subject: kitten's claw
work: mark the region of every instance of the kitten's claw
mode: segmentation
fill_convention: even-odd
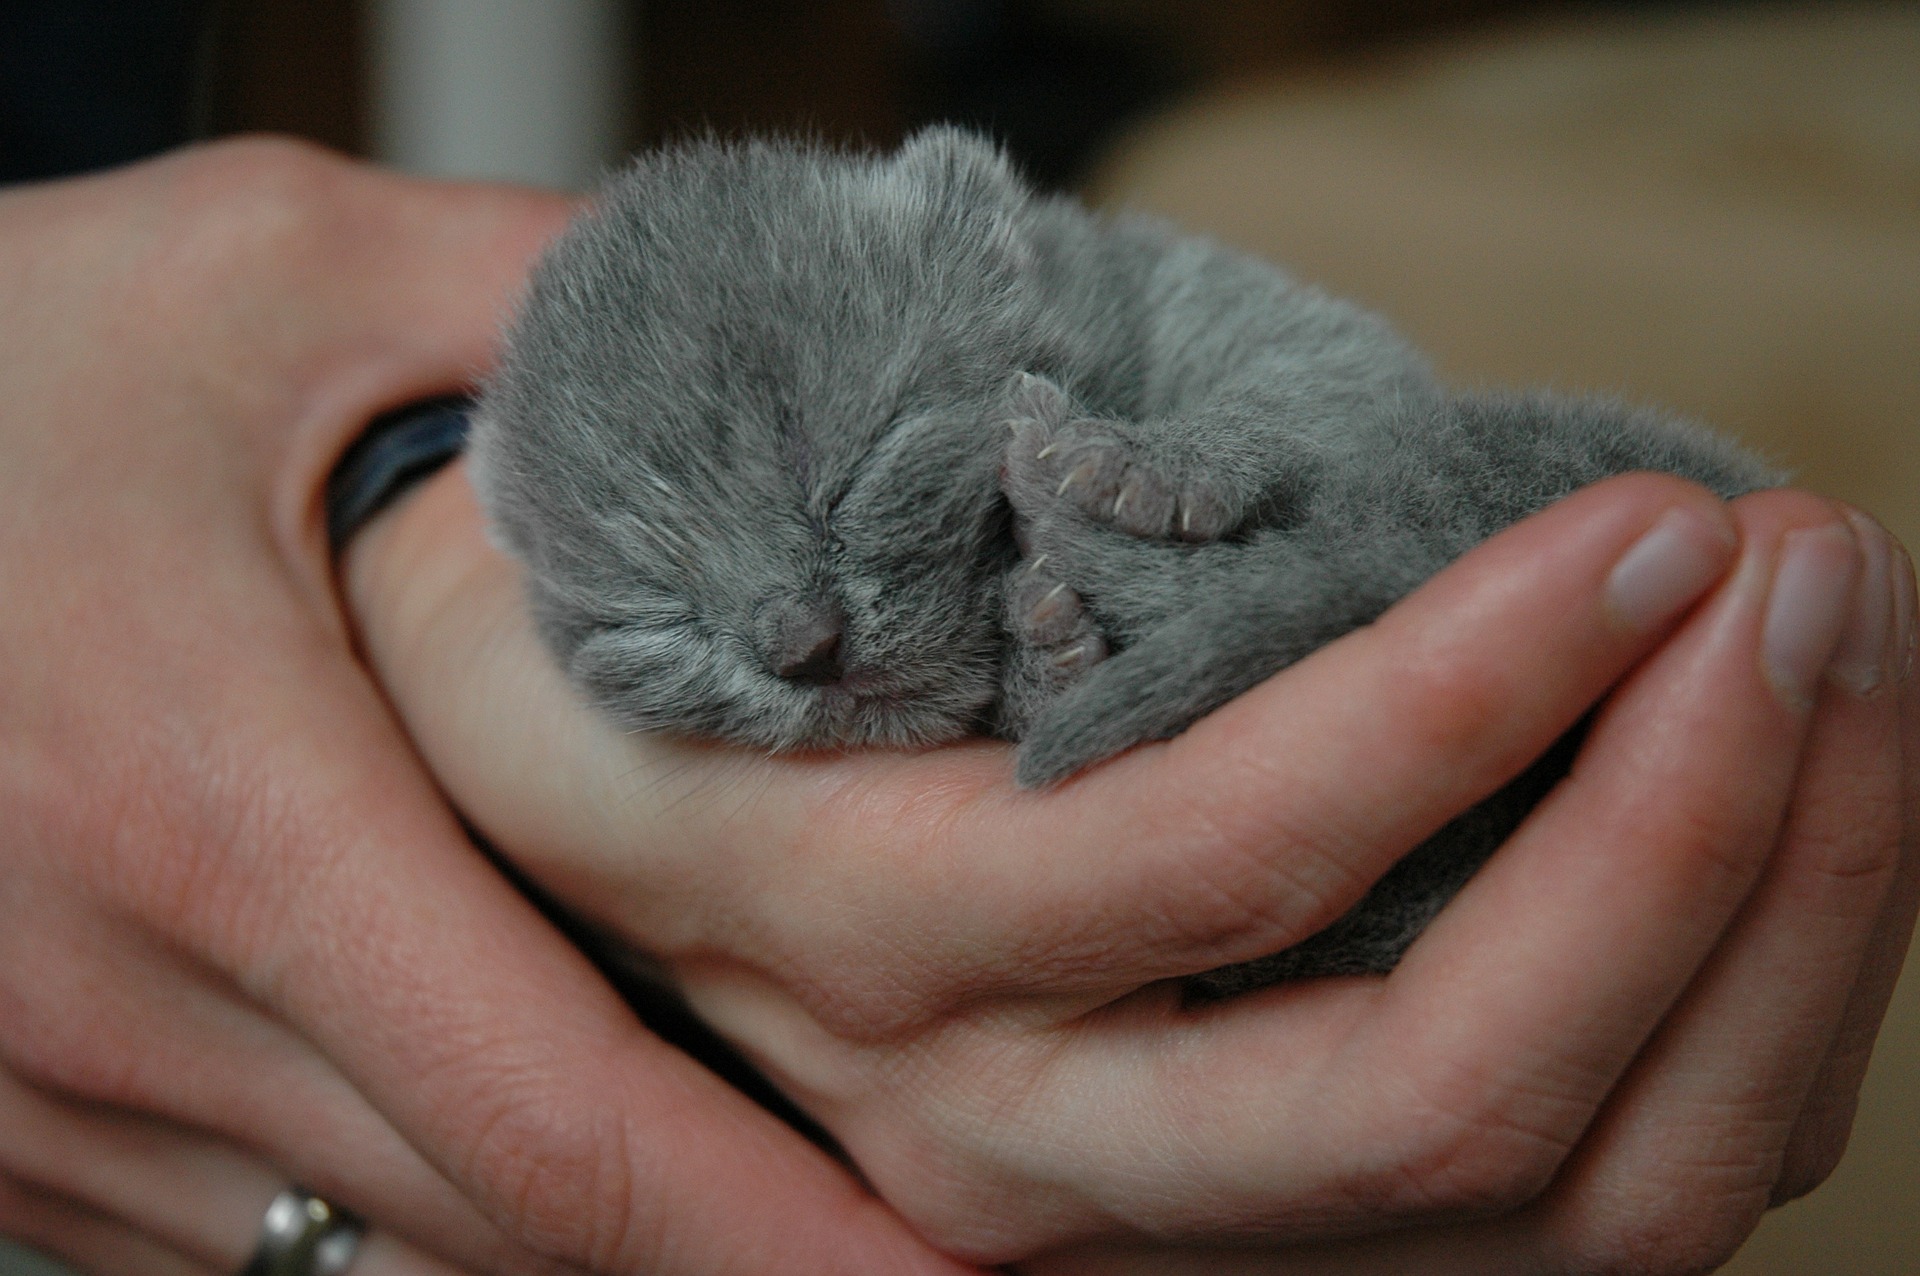
[[[1227,503],[1212,491],[1196,484],[1188,487],[1180,495],[1178,526],[1171,532],[1174,539],[1190,542],[1203,542],[1218,539],[1232,529],[1236,520]]]
[[[1014,583],[1010,600],[1010,621],[1018,639],[1027,645],[1050,648],[1072,641],[1088,624],[1080,597],[1065,583],[1037,573],[1031,567],[1021,573]]]
[[[1000,730],[1003,735],[1020,736],[1034,719],[1062,693],[1108,656],[1108,644],[1089,616],[1078,593],[1065,583],[1041,572],[1045,556],[1013,568],[1007,576],[1004,611],[1006,629],[1012,641],[1003,680]]]
[[[1141,538],[1201,542],[1218,538],[1231,528],[1235,518],[1227,500],[1204,478],[1189,476],[1183,481],[1165,472],[1141,447],[1129,440],[1120,424],[1083,417],[1056,423],[1036,417],[1017,422],[1002,471],[1002,487],[1018,515],[1024,519],[1043,519],[1064,505],[1097,522]]]
[[[1076,674],[1083,672],[1102,659],[1106,653],[1104,641],[1096,635],[1089,635],[1064,650],[1056,653],[1050,658],[1057,669]]]
[[[1054,493],[1056,497],[1064,495],[1077,484],[1089,483],[1097,477],[1097,466],[1091,462],[1085,462],[1073,469],[1061,480]]]

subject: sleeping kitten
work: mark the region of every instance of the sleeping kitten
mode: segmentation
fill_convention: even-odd
[[[1380,320],[1249,258],[1142,218],[1108,217],[1029,191],[991,144],[939,127],[884,157],[787,142],[691,143],[644,157],[614,179],[539,265],[473,429],[476,484],[504,542],[525,564],[539,629],[578,687],[626,727],[706,733],[768,749],[925,745],[983,731],[1019,739],[1018,780],[1044,786],[1144,739],[1164,738],[1320,645],[1366,623],[1472,545],[1590,481],[1635,468],[1669,469],[1730,495],[1774,480],[1738,448],[1687,424],[1603,402],[1446,395],[1422,358]],[[1572,743],[1415,851],[1336,927],[1273,958],[1198,978],[1196,996],[1307,974],[1384,970],[1562,772]]]

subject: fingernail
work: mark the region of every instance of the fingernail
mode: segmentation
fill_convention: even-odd
[[[1833,653],[1848,619],[1848,607],[1859,563],[1853,535],[1836,523],[1789,533],[1784,538],[1768,601],[1762,636],[1763,659],[1770,682],[1787,706],[1801,710],[1812,706],[1815,688]]]
[[[1861,562],[1849,618],[1827,672],[1830,679],[1858,695],[1868,695],[1881,685],[1887,674],[1887,658],[1894,607],[1889,544],[1885,532],[1872,520],[1852,510],[1848,515],[1861,551]]]
[[[1912,562],[1905,549],[1896,542],[1890,564],[1893,576],[1895,651],[1895,677],[1903,683],[1909,679],[1914,669],[1916,645],[1916,613],[1920,608],[1916,605],[1915,582]]]
[[[1653,632],[1677,616],[1723,575],[1736,543],[1731,530],[1692,507],[1679,507],[1669,511],[1622,556],[1608,577],[1607,596],[1609,608],[1629,629],[1641,633]]]

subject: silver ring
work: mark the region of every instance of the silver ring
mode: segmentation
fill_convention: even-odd
[[[365,1228],[361,1219],[296,1185],[278,1193],[263,1216],[258,1247],[238,1276],[343,1276],[352,1265]]]

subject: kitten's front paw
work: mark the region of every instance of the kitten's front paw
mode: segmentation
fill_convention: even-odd
[[[1087,612],[1077,591],[1046,571],[1046,555],[1014,567],[1004,580],[1003,621],[1011,642],[1003,683],[1000,732],[1009,737],[1021,737],[1044,709],[1108,655],[1108,644]]]
[[[1221,487],[1198,475],[1180,475],[1150,455],[1127,423],[1085,416],[1065,393],[1044,378],[1024,376],[1009,395],[1007,426],[1012,429],[1002,470],[1002,487],[1017,514],[1024,519],[1045,518],[1065,504],[1095,521],[1139,537],[1199,542],[1218,538],[1236,522],[1236,513]]]
[[[1123,423],[1082,417],[1052,428],[1034,419],[1016,423],[1003,470],[1003,489],[1017,512],[1029,518],[1066,502],[1089,518],[1138,537],[1200,542],[1218,538],[1233,526],[1233,511],[1216,487],[1199,479],[1181,481],[1161,470],[1129,436]]]

